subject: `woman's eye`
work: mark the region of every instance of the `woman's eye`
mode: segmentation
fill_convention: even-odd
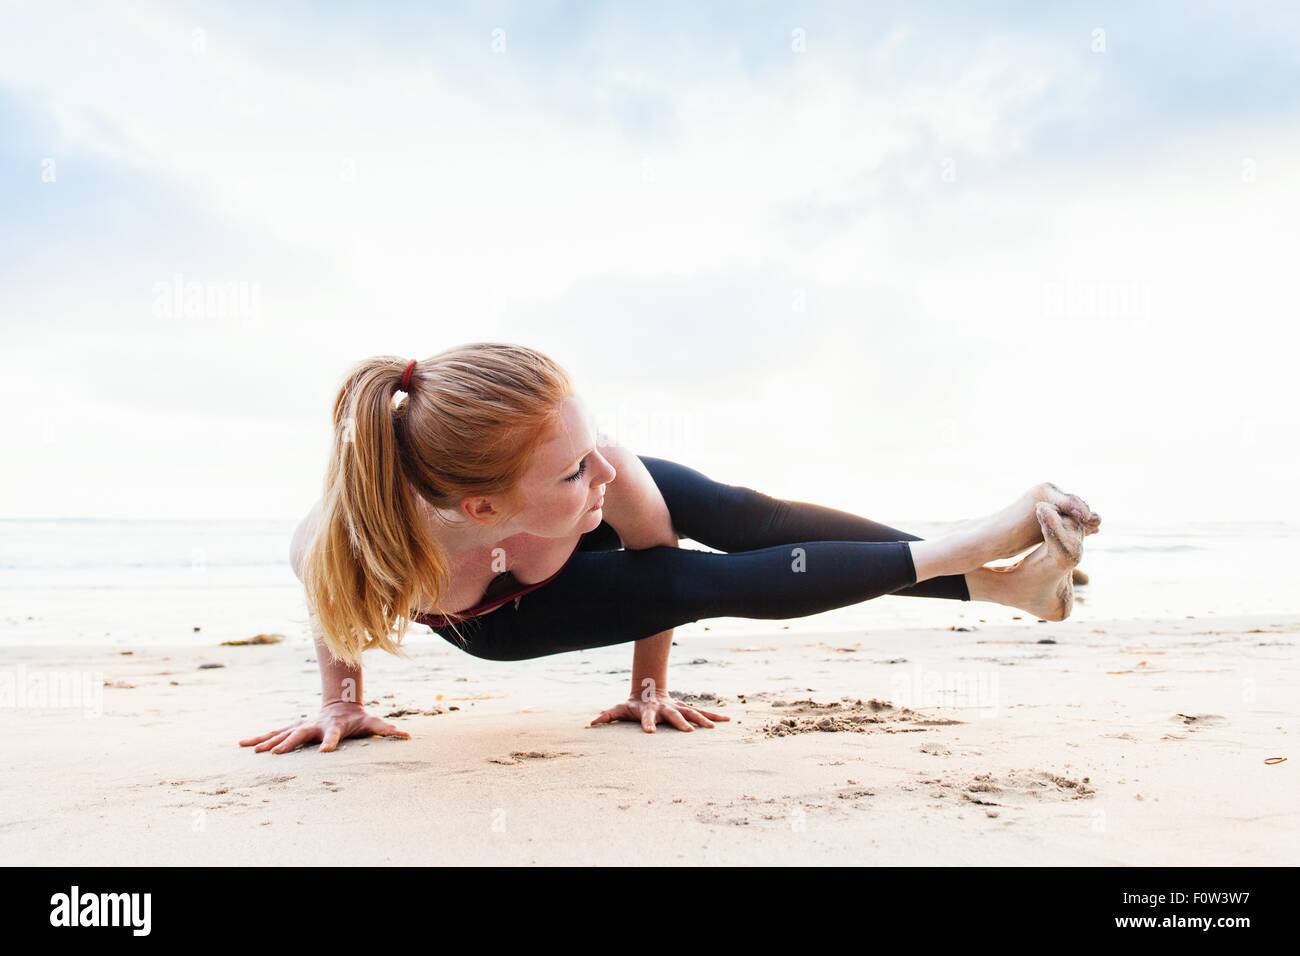
[[[578,470],[575,474],[565,479],[565,480],[570,482],[578,480],[585,472],[586,462],[585,457],[580,463]]]

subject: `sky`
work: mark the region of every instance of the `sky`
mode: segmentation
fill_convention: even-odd
[[[719,5],[579,3],[3,3],[0,7],[0,435],[0,518],[299,518],[323,484],[333,399],[349,366],[370,355],[425,357],[464,341],[511,340],[542,349],[568,368],[604,430],[639,453],[681,460],[716,478],[889,521],[961,519],[999,508],[1037,481],[1052,480],[1123,525],[1230,520],[1297,520],[1295,233],[1300,195],[1300,8],[1282,3],[980,4],[731,3]]]

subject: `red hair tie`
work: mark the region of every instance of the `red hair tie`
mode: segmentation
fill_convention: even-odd
[[[413,359],[407,365],[403,373],[400,384],[400,390],[409,392],[410,375],[418,361]]]

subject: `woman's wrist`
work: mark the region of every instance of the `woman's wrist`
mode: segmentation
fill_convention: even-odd
[[[315,643],[321,679],[322,703],[337,702],[361,704],[363,691],[362,680],[362,668],[351,665],[340,659],[334,657],[318,633],[315,638]]]
[[[666,688],[668,681],[668,665],[672,644],[673,630],[669,630],[636,641],[633,656],[631,696],[636,697],[641,693],[647,679],[656,686]]]
[[[650,676],[645,676],[638,679],[634,679],[632,689],[629,695],[629,700],[647,701],[653,699],[666,699],[670,696],[666,681],[662,681]]]
[[[347,708],[359,708],[363,705],[358,701],[347,700],[337,696],[333,697],[325,697],[322,701],[322,710],[334,707]]]

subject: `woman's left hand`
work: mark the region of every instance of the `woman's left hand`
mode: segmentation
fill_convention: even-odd
[[[645,733],[655,733],[655,725],[661,721],[671,724],[681,731],[693,732],[692,722],[707,728],[714,727],[713,721],[730,721],[729,716],[695,708],[671,697],[668,692],[663,690],[647,691],[640,695],[633,695],[626,701],[604,711],[591,722],[590,726],[622,720],[639,721]]]

